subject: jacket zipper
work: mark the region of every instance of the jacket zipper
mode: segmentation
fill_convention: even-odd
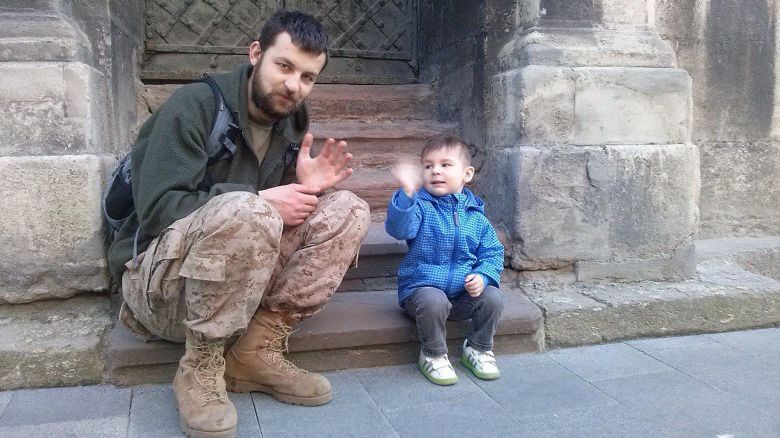
[[[452,250],[447,283],[446,292],[449,293],[450,291],[452,279],[454,272],[455,265],[458,245],[459,239],[459,227],[458,206],[458,202],[457,198],[453,195],[454,204],[453,205],[453,217],[455,228],[455,233]]]

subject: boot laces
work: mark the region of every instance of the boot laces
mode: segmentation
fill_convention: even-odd
[[[295,331],[290,327],[283,323],[278,323],[273,329],[275,335],[270,344],[271,349],[274,353],[272,359],[275,364],[278,361],[289,371],[294,375],[298,373],[304,374],[309,372],[298,367],[284,357],[284,353],[290,352],[288,343],[289,337]]]
[[[194,376],[197,382],[203,390],[200,394],[200,400],[203,406],[213,401],[227,402],[227,396],[223,381],[219,378],[224,375],[226,362],[223,355],[224,343],[223,341],[196,344],[190,346],[198,353],[195,365]]]

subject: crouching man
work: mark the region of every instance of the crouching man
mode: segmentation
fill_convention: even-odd
[[[131,154],[132,186],[135,211],[119,230],[108,252],[112,276],[120,282],[124,301],[119,318],[135,334],[146,339],[157,338],[187,342],[173,384],[182,427],[189,436],[234,436],[238,414],[225,392],[262,391],[290,404],[319,405],[331,400],[331,385],[324,376],[300,369],[282,356],[293,325],[321,310],[337,288],[365,236],[370,219],[368,205],[350,192],[328,190],[352,174],[346,142],[329,139],[316,159],[311,157],[312,138],[304,102],[328,60],[327,33],[312,16],[296,12],[278,12],[265,23],[258,39],[249,46],[249,63],[212,78],[240,130],[232,139],[235,149],[219,160],[209,156],[205,148],[212,131],[219,102],[209,83],[197,82],[180,87],[142,127]],[[226,341],[238,339],[226,354]]]

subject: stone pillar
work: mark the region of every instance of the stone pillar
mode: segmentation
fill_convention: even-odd
[[[677,67],[675,54],[648,23],[654,12],[646,0],[541,0],[539,26],[516,34],[498,49],[496,71],[489,77],[486,98],[486,133],[487,155],[479,183],[494,220],[510,240],[511,267],[522,270],[573,268],[579,281],[606,280],[612,281],[667,280],[692,277],[695,264],[693,239],[698,229],[699,151],[691,142],[692,104],[690,75]]]
[[[109,0],[78,2],[59,0],[9,0],[0,5],[0,105],[4,110],[0,116],[0,322],[4,336],[0,351],[0,389],[99,383],[104,379],[103,335],[113,321],[109,296],[100,205],[102,188],[108,171],[113,167],[117,154],[126,151],[135,126],[135,50],[140,44],[140,3]]]
[[[0,104],[4,109],[0,119],[0,264],[0,303],[23,303],[45,299],[69,297],[82,292],[107,290],[107,279],[100,203],[101,193],[106,174],[115,161],[115,154],[126,149],[125,140],[130,135],[117,128],[119,120],[124,127],[129,116],[114,117],[115,106],[124,107],[127,103],[113,97],[120,85],[112,70],[120,56],[112,51],[112,42],[128,31],[119,29],[122,20],[111,18],[115,8],[131,8],[108,0],[83,4],[56,0],[37,0],[29,2],[11,1],[0,8]],[[118,68],[126,70],[125,75],[133,75],[135,68],[132,62]]]

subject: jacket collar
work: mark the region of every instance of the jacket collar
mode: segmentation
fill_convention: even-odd
[[[238,121],[240,128],[246,137],[249,132],[248,127],[248,80],[253,68],[251,64],[247,63],[238,66],[228,73],[213,76],[214,80],[222,93],[226,103]],[[274,123],[274,131],[291,143],[299,142],[308,129],[309,122],[307,109],[304,103],[300,109],[287,118],[278,120]]]
[[[476,210],[484,213],[484,202],[478,197],[473,194],[469,189],[464,187],[461,193],[438,196],[432,195],[423,188],[420,188],[417,194],[420,198],[436,204],[451,204],[455,199],[459,204],[463,204],[465,209],[470,210]]]

